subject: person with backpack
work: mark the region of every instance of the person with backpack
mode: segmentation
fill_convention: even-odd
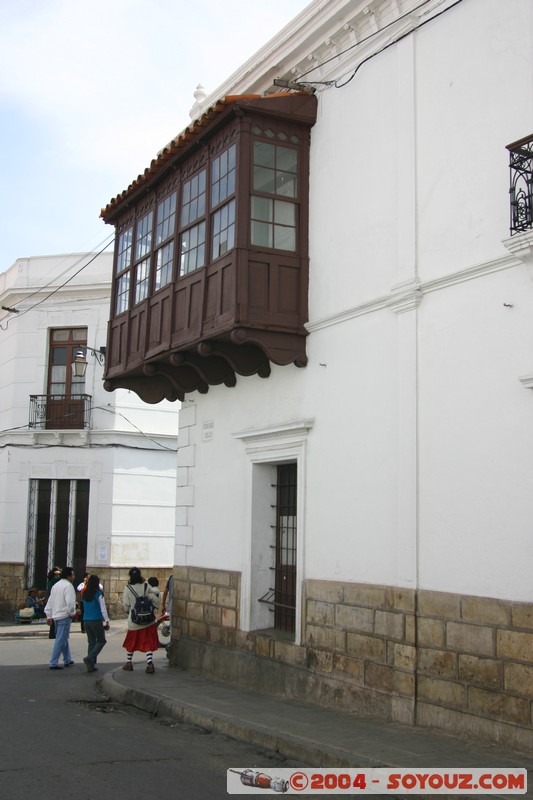
[[[133,656],[135,652],[142,652],[146,654],[146,667],[145,671],[149,674],[153,674],[155,670],[153,662],[153,652],[158,649],[159,645],[156,622],[156,611],[160,604],[160,597],[149,583],[145,581],[139,568],[134,567],[129,570],[129,581],[124,590],[122,601],[128,616],[127,624],[128,630],[123,643],[127,656],[127,662],[122,668],[127,671],[133,671]]]

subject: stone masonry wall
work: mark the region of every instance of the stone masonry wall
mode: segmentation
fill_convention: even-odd
[[[24,563],[0,563],[0,619],[6,621],[12,621],[15,614],[24,602],[27,595],[25,581],[26,568]]]
[[[27,594],[26,577],[26,565],[19,563],[0,563],[0,619],[6,621],[12,621],[17,611],[25,601]],[[123,618],[125,614],[121,601],[124,588],[129,578],[129,567],[120,568],[116,567],[92,567],[88,564],[87,572],[97,573],[103,586],[107,606],[109,614],[112,619]],[[155,577],[159,578],[159,588],[162,596],[168,576],[173,572],[171,568],[142,567],[144,578]]]
[[[240,573],[175,566],[174,637],[179,639],[171,662],[207,670],[220,679],[244,685],[247,681],[273,692],[412,725],[433,727],[528,751],[533,747],[533,604],[421,590],[417,592],[394,587],[311,580],[304,585],[302,645],[297,645],[270,631],[246,632],[239,630]]]
[[[417,679],[417,724],[434,727],[503,744],[507,747],[531,751],[533,744],[533,604],[470,596],[422,591],[418,591]]]

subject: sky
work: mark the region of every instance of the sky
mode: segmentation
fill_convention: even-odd
[[[194,103],[194,90],[202,83],[208,95],[308,5],[307,0],[99,0],[0,0],[0,273],[10,267],[18,257],[99,251],[114,232],[99,218],[100,210],[146,168],[159,150],[190,123],[189,111]]]

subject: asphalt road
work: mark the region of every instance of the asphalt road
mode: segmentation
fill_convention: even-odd
[[[123,630],[112,631],[99,659],[99,671],[92,674],[86,672],[82,659],[86,652],[86,638],[77,628],[70,638],[75,666],[59,671],[49,671],[48,663],[52,642],[43,636],[0,638],[0,692],[1,714],[0,737],[0,800],[52,800],[70,797],[76,800],[129,800],[146,799],[213,800],[226,797],[226,769],[244,766],[274,770],[276,766],[296,766],[274,754],[170,719],[152,718],[148,714],[108,702],[98,687],[98,679],[105,670],[114,669],[123,662]],[[156,653],[156,669],[169,669],[163,651]]]

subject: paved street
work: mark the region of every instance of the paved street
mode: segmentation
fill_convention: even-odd
[[[226,797],[226,771],[228,767],[257,765],[262,768],[291,765],[280,757],[256,747],[167,718],[154,718],[143,712],[108,702],[97,686],[97,679],[107,670],[116,668],[123,661],[122,628],[112,628],[108,644],[100,656],[98,673],[88,675],[81,660],[86,651],[86,638],[77,630],[70,637],[75,666],[54,673],[47,668],[52,643],[43,630],[30,637],[18,629],[16,637],[2,636],[0,651],[0,693],[2,712],[0,763],[1,797],[11,800],[51,800],[70,796],[78,800],[132,800],[149,797],[179,798],[183,800],[213,800]],[[168,670],[165,654],[156,653],[156,670]]]

